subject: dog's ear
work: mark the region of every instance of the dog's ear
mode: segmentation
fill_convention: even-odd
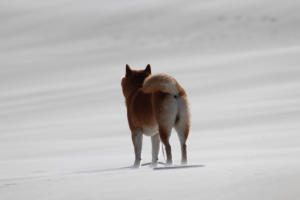
[[[127,63],[126,65],[126,76],[130,75],[132,71],[129,65]]]
[[[151,74],[151,67],[149,63],[146,67],[146,69],[144,71],[149,74]]]

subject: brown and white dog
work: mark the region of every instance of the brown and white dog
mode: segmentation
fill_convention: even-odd
[[[181,159],[182,164],[187,164],[187,158],[186,141],[188,137],[190,126],[190,114],[187,96],[184,90],[173,77],[163,74],[157,74],[151,75],[151,66],[148,64],[145,70],[132,70],[129,65],[126,65],[126,75],[122,79],[121,83],[124,97],[126,101],[128,122],[132,135],[132,141],[134,146],[135,158],[134,167],[140,167],[143,134],[151,137],[152,145],[152,166],[157,166],[160,141],[161,140],[165,147],[167,158],[167,164],[172,164],[172,160],[171,147],[169,141],[172,128],[174,127],[178,135],[181,144],[182,160]]]

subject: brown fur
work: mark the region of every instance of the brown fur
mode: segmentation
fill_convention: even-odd
[[[139,168],[141,157],[141,142],[142,134],[145,133],[148,127],[157,127],[161,141],[165,145],[167,157],[167,161],[170,165],[172,162],[171,147],[169,143],[169,139],[172,128],[175,127],[181,140],[182,154],[182,162],[186,163],[187,160],[186,155],[186,142],[189,132],[190,122],[190,118],[187,100],[187,96],[183,88],[179,85],[175,79],[167,75],[151,75],[151,68],[148,64],[145,70],[131,70],[128,64],[126,66],[126,75],[122,79],[121,83],[124,97],[126,102],[128,122],[132,135],[132,139],[134,146],[136,157],[134,166]],[[154,138],[157,132],[154,132],[149,134]],[[157,161],[157,158],[153,158],[153,164],[155,165]]]

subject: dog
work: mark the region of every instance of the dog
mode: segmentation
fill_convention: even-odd
[[[139,168],[141,161],[141,155],[143,135],[151,136],[152,148],[152,159],[151,166],[156,167],[158,163],[158,157],[160,141],[164,144],[167,158],[167,164],[172,166],[172,158],[171,147],[169,142],[169,138],[171,134],[172,128],[175,128],[181,145],[181,164],[187,164],[187,147],[186,143],[190,129],[190,113],[187,95],[185,91],[173,77],[165,74],[151,74],[151,66],[148,64],[144,70],[132,70],[128,63],[126,66],[126,73],[121,82],[122,89],[126,104],[127,110],[127,115],[129,127],[131,131],[132,141],[134,146],[135,158],[133,166],[135,168]]]

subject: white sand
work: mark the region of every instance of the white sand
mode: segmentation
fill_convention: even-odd
[[[106,1],[86,0],[68,1],[9,0],[0,2],[0,156],[0,200],[28,199],[32,200],[51,199],[93,200],[104,199],[180,199],[277,200],[294,200],[300,198],[300,29],[300,2],[296,0],[258,0],[240,1],[236,0],[196,1]],[[185,88],[190,98],[192,110],[192,128],[188,144],[189,159],[191,164],[203,164],[201,168],[154,171],[146,166],[138,170],[118,169],[133,164],[133,152],[120,83],[120,77],[124,75],[126,62],[134,68],[143,68],[150,62],[153,73],[167,73],[175,77]],[[175,133],[171,139],[175,164],[180,162],[180,154],[178,141]],[[149,162],[151,158],[150,139],[144,138],[143,162]]]

